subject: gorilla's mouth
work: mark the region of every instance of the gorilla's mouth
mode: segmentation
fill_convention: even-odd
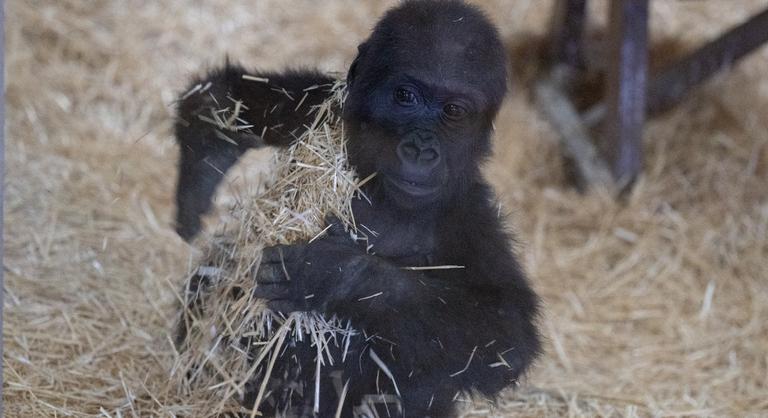
[[[439,186],[407,179],[397,176],[390,175],[385,177],[388,183],[398,189],[402,192],[415,197],[423,197],[432,195],[438,192]]]

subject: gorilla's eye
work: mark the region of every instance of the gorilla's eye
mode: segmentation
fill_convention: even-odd
[[[456,104],[447,104],[443,109],[444,114],[452,119],[458,119],[462,118],[466,114],[466,110],[462,107]]]
[[[395,98],[398,103],[405,106],[409,106],[413,105],[417,103],[417,98],[415,93],[407,89],[403,88],[398,88],[395,92]]]

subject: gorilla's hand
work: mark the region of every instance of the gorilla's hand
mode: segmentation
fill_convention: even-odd
[[[334,223],[323,237],[309,243],[276,246],[264,248],[261,263],[255,277],[257,284],[253,296],[268,300],[268,306],[271,310],[287,314],[294,311],[323,310],[331,299],[335,300],[350,291],[350,287],[371,256],[366,255],[364,249],[356,244],[338,223]]]

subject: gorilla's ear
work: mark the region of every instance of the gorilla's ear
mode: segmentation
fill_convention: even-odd
[[[351,87],[356,77],[358,65],[361,60],[365,55],[368,48],[367,41],[358,46],[358,53],[356,57],[351,64],[348,71],[347,78],[347,88]]]

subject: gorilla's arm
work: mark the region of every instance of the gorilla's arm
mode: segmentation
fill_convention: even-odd
[[[179,100],[175,130],[176,138],[180,145],[179,177],[177,191],[177,210],[176,229],[180,236],[186,240],[193,238],[200,230],[200,217],[210,209],[212,198],[218,185],[226,173],[248,149],[271,145],[286,146],[301,135],[311,121],[310,109],[328,98],[333,79],[313,71],[292,71],[281,73],[251,73],[236,65],[227,64],[192,82],[189,89]]]
[[[540,350],[534,322],[538,303],[512,253],[509,242],[495,213],[486,205],[479,205],[462,222],[447,222],[455,239],[442,252],[451,256],[436,263],[463,265],[462,269],[411,271],[381,257],[370,255],[339,237],[332,236],[309,244],[275,247],[266,251],[257,278],[256,296],[270,300],[270,306],[277,311],[314,310],[351,319],[354,325],[395,344],[399,353],[395,368],[403,368],[406,375],[412,370],[437,368],[447,376],[458,372],[452,380],[465,388],[476,389],[490,396],[517,379]]]

